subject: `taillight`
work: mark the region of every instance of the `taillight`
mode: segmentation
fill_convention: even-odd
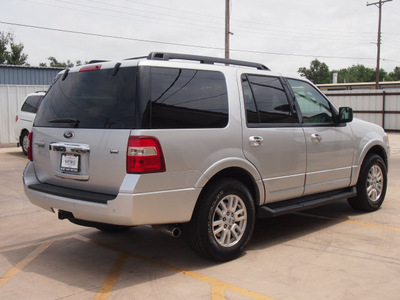
[[[18,120],[18,115],[16,115],[15,122],[19,121]]]
[[[33,137],[33,132],[30,132],[28,137],[29,141],[28,150],[28,159],[31,161],[33,161],[32,144],[33,142],[32,143]]]
[[[127,153],[127,173],[146,173],[165,172],[165,167],[164,158],[161,146],[159,142],[156,138],[152,137],[138,136],[140,137],[129,137]]]

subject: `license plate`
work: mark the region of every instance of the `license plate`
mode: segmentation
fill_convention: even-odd
[[[61,157],[61,165],[60,167],[61,171],[71,172],[75,173],[79,171],[79,167],[80,155],[72,154],[62,154]]]

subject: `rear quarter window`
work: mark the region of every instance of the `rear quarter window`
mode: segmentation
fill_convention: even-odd
[[[226,82],[223,73],[212,71],[194,70],[170,68],[144,67],[145,71],[150,79],[142,85],[146,92],[147,96],[143,96],[144,101],[143,106],[143,115],[141,127],[146,128],[164,129],[171,128],[224,128],[228,123],[228,102]]]

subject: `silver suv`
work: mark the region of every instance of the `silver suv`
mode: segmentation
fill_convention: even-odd
[[[183,230],[193,248],[200,255],[211,260],[226,261],[238,257],[251,239],[256,217],[271,217],[306,209],[346,198],[352,208],[363,211],[375,211],[381,206],[386,192],[389,151],[388,137],[381,127],[354,118],[351,108],[336,109],[316,87],[304,78],[279,75],[261,64],[207,57],[167,53],[152,53],[147,57],[130,59],[117,62],[98,62],[62,71],[42,101],[30,136],[29,161],[24,171],[24,183],[25,191],[31,202],[74,223],[107,231],[123,230],[136,225],[150,225],[176,236]]]

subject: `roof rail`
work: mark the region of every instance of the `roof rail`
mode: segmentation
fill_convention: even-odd
[[[88,62],[88,64],[99,63],[105,62],[109,62],[109,60],[92,60]]]
[[[173,53],[155,52],[151,52],[147,58],[149,60],[169,60],[173,59],[184,60],[199,61],[200,63],[209,64],[219,63],[224,64],[243,66],[256,68],[260,70],[266,70],[270,71],[270,69],[262,64],[244,61],[228,59],[213,57],[204,56],[192,55]]]

